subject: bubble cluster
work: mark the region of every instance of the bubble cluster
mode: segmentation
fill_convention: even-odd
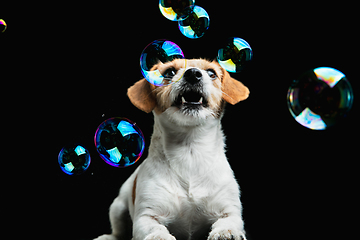
[[[90,164],[91,160],[89,152],[86,148],[81,145],[77,144],[72,144],[62,148],[58,156],[58,162],[62,171],[67,174],[70,175],[77,175],[81,174],[87,170]]]
[[[0,19],[0,31],[1,33],[5,32],[5,31],[7,27],[7,26],[6,22],[2,19]]]
[[[218,50],[218,54],[217,59],[219,63],[223,68],[229,72],[231,72],[236,73],[241,71],[246,63],[252,60],[252,58],[253,54],[252,49],[248,43],[243,39],[236,37],[231,37],[230,39],[229,37],[223,47]]]
[[[195,0],[159,0],[159,8],[164,17],[172,21],[176,21],[183,20],[188,17],[191,12],[193,11]]]
[[[177,44],[168,40],[163,39],[161,40],[156,40],[147,45],[142,52],[140,58],[140,62],[141,72],[147,81],[156,86],[165,86],[174,83],[182,78],[184,71],[168,72],[169,68],[165,66],[166,63],[171,62],[175,59],[179,59],[181,62],[177,62],[177,66],[185,70],[187,63],[183,52]],[[220,65],[226,70],[230,72],[237,72],[241,71],[246,63],[252,60],[252,50],[249,44],[244,39],[233,37],[227,40],[223,47],[218,50],[218,55],[217,59]],[[196,34],[196,31],[188,34]],[[175,74],[179,74],[176,77]],[[186,19],[192,18],[190,17]]]
[[[189,38],[194,39],[202,37],[205,33],[208,28],[209,28],[210,20],[208,13],[201,7],[194,5],[196,0],[159,0],[159,8],[164,17],[172,21],[178,21],[178,27],[181,33],[185,36]]]
[[[202,8],[198,6],[195,6],[192,13],[190,13],[188,17],[185,19],[178,22],[178,25],[179,29],[184,36],[194,39],[202,37],[205,33],[205,31],[209,28],[210,20],[208,13]]]
[[[143,152],[145,144],[143,135],[139,127],[135,123],[125,118],[115,117],[106,120],[100,124],[96,131],[94,139],[95,146],[102,159],[107,163],[112,166],[117,167],[126,167],[131,165],[135,163],[141,156]]]
[[[140,63],[141,71],[146,80],[153,84],[157,86],[164,86],[173,83],[174,79],[178,80],[181,79],[181,76],[176,78],[170,77],[169,73],[165,71],[161,71],[159,66],[165,63],[170,62],[175,59],[182,59],[184,68],[186,67],[186,61],[183,52],[179,46],[172,42],[167,40],[155,40],[145,47],[141,54],[140,59]]]
[[[290,112],[297,122],[303,126],[315,130],[323,130],[334,125],[344,118],[352,106],[353,100],[353,93],[351,85],[343,73],[333,68],[327,67],[319,67],[306,72],[295,80],[292,83],[288,90],[287,101]]]

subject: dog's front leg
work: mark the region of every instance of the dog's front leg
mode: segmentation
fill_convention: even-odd
[[[175,237],[170,234],[168,230],[164,225],[160,224],[156,218],[156,217],[149,215],[143,215],[140,217],[135,221],[134,220],[133,229],[133,240],[176,240]]]
[[[212,226],[212,230],[209,235],[208,240],[246,240],[244,231],[242,227],[243,223],[242,220],[237,217],[228,217],[226,218],[222,218],[217,220]]]
[[[226,217],[218,219],[212,226],[211,231],[209,235],[208,240],[245,240],[245,233],[243,227],[243,221],[240,216],[235,215],[230,216],[232,215]]]
[[[222,197],[218,197],[217,200],[222,199],[221,203],[216,204],[219,208],[221,214],[220,215],[217,221],[214,222],[211,228],[211,232],[209,233],[208,240],[246,240],[244,228],[244,223],[242,217],[242,208],[241,203],[238,197],[234,194],[231,201],[227,201],[221,198],[227,195],[225,193]]]

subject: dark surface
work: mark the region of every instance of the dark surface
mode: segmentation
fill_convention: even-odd
[[[3,97],[3,118],[13,120],[4,131],[17,140],[9,140],[11,147],[24,146],[24,155],[19,155],[18,150],[5,150],[14,153],[22,161],[14,161],[17,167],[27,163],[22,172],[16,171],[15,178],[21,177],[31,184],[32,194],[24,196],[21,192],[24,186],[7,187],[10,198],[21,202],[20,209],[30,210],[27,223],[39,235],[38,229],[47,229],[52,239],[90,239],[104,233],[109,233],[108,208],[116,196],[121,185],[147,155],[147,146],[143,157],[134,166],[123,169],[117,169],[108,165],[98,156],[93,143],[93,136],[98,125],[105,119],[117,116],[132,119],[142,130],[148,147],[152,131],[153,117],[133,107],[126,95],[126,89],[142,77],[139,66],[140,53],[147,44],[156,39],[169,39],[179,45],[187,58],[200,57],[214,59],[221,42],[232,36],[244,38],[253,48],[254,60],[240,73],[231,75],[245,84],[251,91],[249,99],[234,106],[227,105],[223,123],[224,132],[227,136],[227,155],[242,189],[242,198],[246,228],[251,239],[339,239],[350,233],[354,225],[346,219],[355,219],[355,191],[358,185],[357,155],[359,78],[358,67],[358,25],[353,10],[356,6],[336,4],[318,4],[302,2],[285,5],[272,2],[242,2],[239,7],[234,1],[211,1],[199,0],[195,2],[209,12],[210,28],[202,38],[195,40],[184,37],[177,28],[177,24],[164,18],[159,11],[157,1],[118,1],[89,3],[63,2],[21,6],[28,11],[18,11],[18,6],[3,6],[1,13],[9,27],[1,37],[3,68],[3,91],[14,93],[11,99]],[[286,94],[291,81],[306,70],[322,66],[333,67],[345,73],[353,87],[355,98],[353,108],[348,117],[340,125],[325,131],[312,131],[301,126],[291,117],[286,104]],[[66,176],[57,165],[57,155],[63,146],[71,142],[82,142],[89,150],[93,160],[87,172],[79,176]],[[44,221],[36,222],[39,214]],[[35,183],[29,180],[41,178]]]

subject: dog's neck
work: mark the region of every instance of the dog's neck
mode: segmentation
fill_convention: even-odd
[[[222,159],[226,159],[224,152],[224,138],[220,123],[221,119],[211,118],[205,120],[200,124],[192,126],[182,126],[170,121],[165,115],[161,114],[160,115],[154,114],[154,131],[152,137],[151,144],[149,148],[149,156],[164,156],[159,160],[164,161],[177,171],[193,175],[201,174],[212,169],[217,165],[216,160]]]

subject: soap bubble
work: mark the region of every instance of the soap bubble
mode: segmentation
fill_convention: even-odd
[[[58,156],[58,162],[62,171],[67,174],[70,175],[77,175],[81,174],[87,170],[90,164],[91,160],[89,152],[86,148],[81,145],[77,144],[71,144],[61,149],[61,150]]]
[[[245,64],[251,60],[252,60],[253,53],[251,48],[249,44],[243,39],[236,37],[233,37],[229,38],[224,46],[218,50],[218,55],[217,59],[219,63],[223,68],[229,72],[234,72],[232,73],[240,72]]]
[[[143,135],[139,127],[135,123],[125,118],[115,117],[106,120],[100,124],[96,131],[94,139],[95,145],[98,152],[103,160],[110,165],[116,167],[126,167],[131,165],[135,163],[141,156],[143,152],[145,144]]]
[[[2,33],[6,30],[7,26],[6,22],[2,19],[0,19],[0,32]]]
[[[159,8],[164,17],[172,21],[177,21],[186,19],[192,11],[194,7],[195,0],[159,0]]]
[[[179,29],[184,36],[194,39],[202,37],[205,33],[205,31],[209,28],[210,20],[208,13],[202,8],[198,6],[195,6],[192,13],[190,13],[188,17],[185,19],[178,22],[178,25]]]
[[[287,101],[290,112],[297,122],[310,129],[317,130],[323,130],[334,125],[342,119],[352,107],[353,99],[353,93],[351,85],[343,73],[333,68],[327,67],[320,67],[306,72],[298,78],[294,80],[288,90]]]
[[[164,86],[172,83],[181,79],[182,75],[175,78],[173,78],[174,73],[170,73],[166,71],[168,69],[154,69],[155,64],[164,64],[171,61],[175,59],[183,59],[181,65],[185,70],[186,66],[186,61],[183,53],[180,47],[174,43],[170,41],[166,40],[155,40],[145,47],[141,54],[140,59],[140,63],[141,71],[144,77],[152,84],[159,86]]]

